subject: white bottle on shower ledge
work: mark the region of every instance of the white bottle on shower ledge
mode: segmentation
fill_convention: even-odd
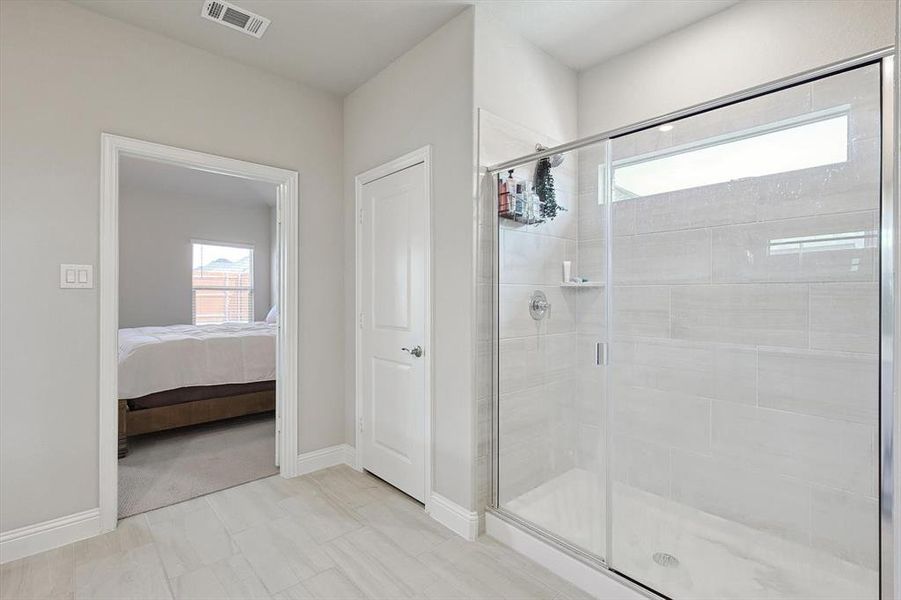
[[[572,264],[571,261],[563,261],[563,282],[568,284],[571,280],[571,268]]]

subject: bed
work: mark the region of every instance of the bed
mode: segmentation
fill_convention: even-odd
[[[277,324],[264,322],[199,325],[180,325],[120,329],[118,338],[119,458],[128,453],[128,437],[228,418],[275,410],[276,348]]]

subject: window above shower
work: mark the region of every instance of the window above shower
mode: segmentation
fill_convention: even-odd
[[[811,168],[844,163],[848,160],[848,106],[841,106],[836,108],[758,127],[681,145],[623,160],[614,165],[615,177],[614,201],[666,193]],[[657,131],[664,133],[673,132],[685,123],[660,126]]]

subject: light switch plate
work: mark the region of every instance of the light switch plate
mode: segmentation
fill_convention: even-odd
[[[93,265],[73,264],[60,264],[60,288],[83,289],[88,289],[93,288]]]

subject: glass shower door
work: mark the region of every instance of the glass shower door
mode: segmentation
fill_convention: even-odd
[[[612,140],[612,197],[610,301],[612,310],[608,423],[610,530],[609,566],[672,598],[878,598],[878,237],[880,186],[880,73],[874,64]]]
[[[598,202],[605,188],[598,175],[607,147],[606,143],[558,155],[550,163],[556,201],[562,209],[553,218],[520,210],[519,201],[502,197],[498,205],[497,244],[497,506],[571,548],[598,560],[606,554],[606,448],[605,369],[598,359],[599,343],[606,340],[605,301],[605,273],[606,221]],[[535,161],[500,174],[504,190],[529,190],[538,170]]]

